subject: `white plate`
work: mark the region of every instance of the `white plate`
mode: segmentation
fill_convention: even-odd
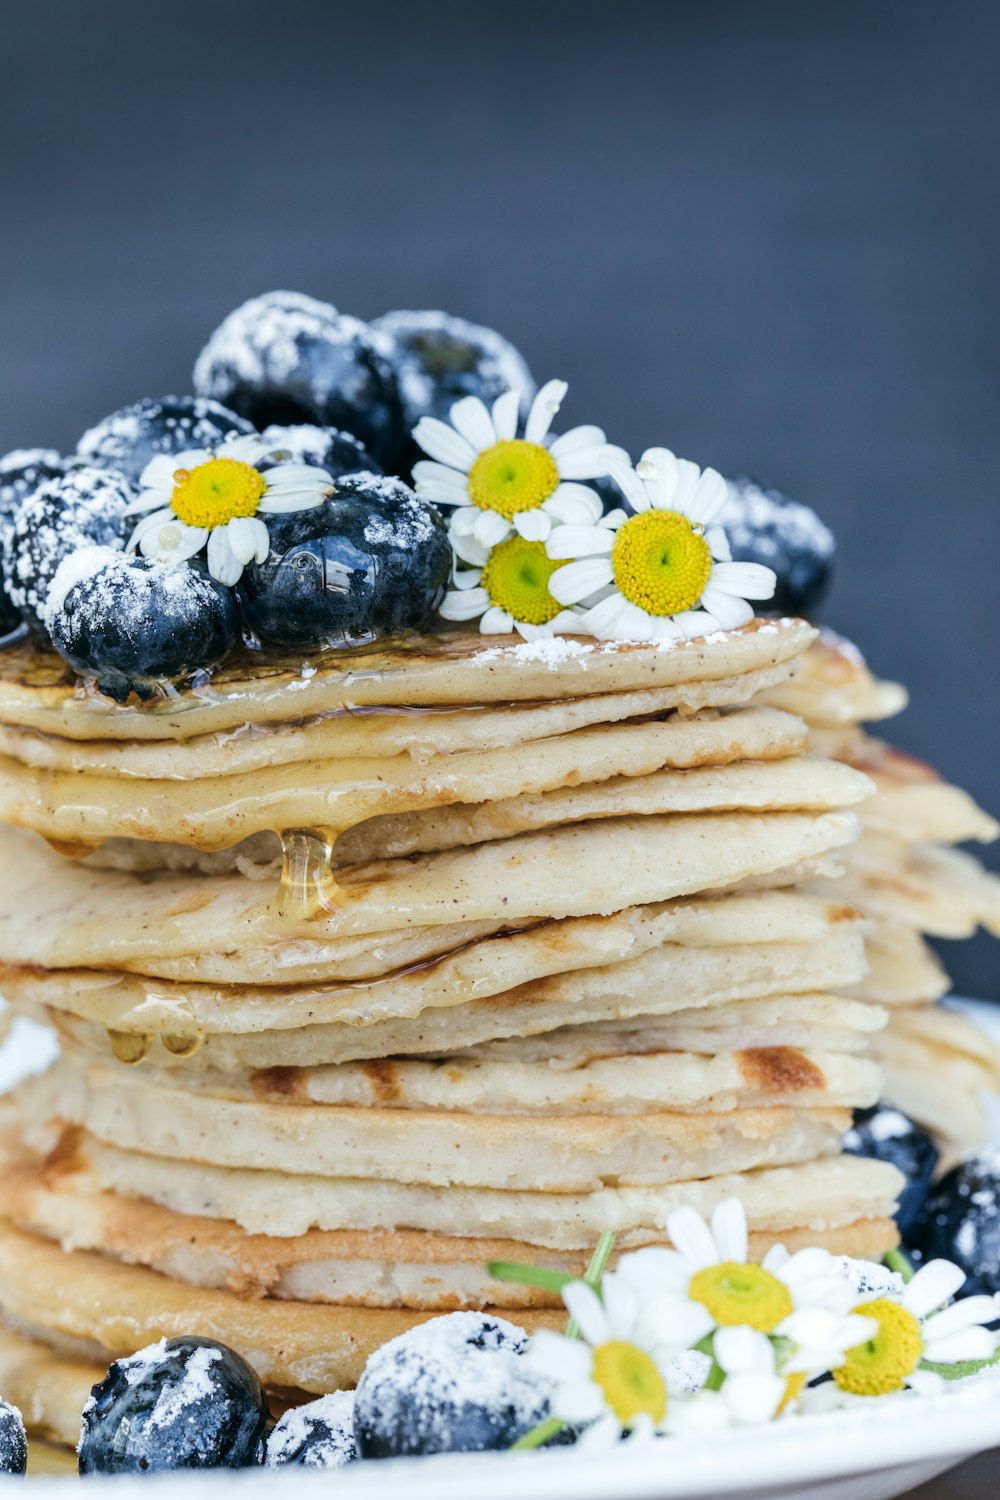
[[[950,1386],[934,1398],[903,1395],[847,1411],[787,1419],[771,1426],[727,1433],[722,1439],[669,1439],[592,1454],[570,1449],[520,1455],[458,1455],[355,1465],[333,1476],[299,1469],[189,1475],[158,1479],[154,1495],[165,1500],[212,1500],[221,1484],[239,1483],[248,1493],[257,1488],[271,1500],[298,1500],[304,1487],[328,1496],[331,1491],[365,1500],[524,1500],[891,1500],[1000,1441],[1000,1373],[999,1369]],[[50,1033],[19,1018],[0,1052],[0,1092],[27,1073],[46,1065],[53,1053]],[[951,1002],[969,1011],[1000,1041],[1000,1011],[983,1003]],[[117,1480],[119,1500],[151,1500],[148,1480]],[[65,1481],[37,1479],[31,1485],[32,1500],[61,1500]]]

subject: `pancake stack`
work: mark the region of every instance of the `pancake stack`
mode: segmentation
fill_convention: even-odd
[[[934,769],[864,730],[863,724],[888,718],[906,707],[906,692],[900,685],[875,679],[854,645],[826,631],[807,651],[794,678],[764,692],[767,701],[808,720],[813,751],[865,772],[876,790],[859,808],[863,834],[842,856],[846,873],[833,885],[824,879],[811,883],[814,892],[847,900],[866,915],[869,973],[850,992],[889,1009],[889,1025],[874,1039],[874,1050],[886,1069],[886,1098],[936,1135],[946,1159],[983,1144],[989,1134],[982,1095],[1000,1090],[1000,1054],[983,1032],[960,1014],[937,1003],[950,989],[949,977],[924,936],[958,940],[969,937],[981,926],[1000,937],[1000,881],[970,853],[954,847],[965,841],[990,842],[998,837],[1000,826],[961,789],[945,782]]]
[[[839,1154],[852,1109],[878,1100],[883,1080],[871,1052],[887,1017],[866,986],[855,809],[872,806],[873,780],[844,758],[808,754],[804,719],[775,704],[816,633],[801,621],[757,621],[739,630],[662,648],[566,639],[498,646],[461,632],[283,666],[248,659],[177,695],[121,706],[83,690],[48,658],[6,652],[0,682],[0,988],[15,1009],[55,1028],[62,1055],[5,1104],[0,1235],[0,1387],[50,1437],[74,1440],[83,1396],[110,1357],[182,1331],[217,1337],[247,1356],[280,1402],[352,1384],[373,1347],[441,1309],[494,1307],[530,1327],[561,1324],[556,1297],[490,1280],[487,1262],[511,1258],[582,1269],[602,1231],[617,1230],[620,1248],[663,1241],[666,1215],[682,1201],[705,1211],[736,1193],[746,1205],[756,1255],[778,1240],[879,1257],[894,1241],[895,1169]]]

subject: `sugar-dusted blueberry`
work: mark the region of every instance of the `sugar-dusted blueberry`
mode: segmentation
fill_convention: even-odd
[[[325,469],[335,479],[345,474],[361,471],[380,473],[380,467],[356,437],[337,428],[305,424],[284,426],[273,424],[264,429],[262,436],[267,443],[276,445],[290,457],[274,460],[278,462],[291,461]],[[262,469],[270,465],[261,463]]]
[[[874,1107],[855,1111],[853,1125],[843,1136],[843,1150],[849,1154],[889,1162],[900,1170],[906,1179],[906,1185],[901,1194],[896,1216],[900,1232],[905,1236],[920,1208],[930,1187],[939,1156],[937,1147],[928,1133],[905,1114],[889,1105],[882,1103]]]
[[[44,483],[61,476],[66,471],[67,463],[56,450],[36,448],[13,450],[0,458],[0,544],[4,543],[18,507]]]
[[[941,1258],[953,1261],[964,1270],[968,1278],[961,1295],[1000,1293],[1000,1154],[985,1152],[964,1160],[944,1175],[925,1199],[922,1209],[907,1238],[908,1242],[924,1261]]]
[[[387,313],[372,322],[372,327],[392,340],[390,359],[396,374],[406,439],[421,417],[431,415],[446,421],[452,404],[464,396],[475,395],[489,405],[507,389],[518,389],[522,398],[522,417],[526,414],[537,387],[526,362],[515,346],[494,330],[436,310],[400,310]],[[422,454],[411,442],[406,449],[409,467]]]
[[[23,1475],[26,1470],[28,1449],[25,1428],[21,1413],[16,1407],[0,1398],[0,1475],[16,1476]]]
[[[387,358],[391,346],[386,337],[327,303],[295,292],[275,291],[252,298],[230,313],[209,339],[194,367],[194,385],[199,394],[224,402],[259,427],[312,423],[342,428],[360,439],[380,464],[392,469],[402,421],[395,377]]]
[[[129,525],[124,513],[132,495],[122,474],[81,465],[44,483],[17,508],[3,559],[4,584],[8,596],[27,624],[44,631],[46,597],[57,569],[70,552],[90,546],[122,547]]]
[[[445,525],[436,510],[419,500],[401,480],[362,473],[339,478],[335,493],[322,507],[268,517],[271,551],[264,564],[251,563],[244,571],[241,586],[246,622],[256,637],[268,645],[301,648],[358,644],[426,625],[443,596],[451,560]]]
[[[524,1331],[500,1318],[466,1311],[429,1320],[382,1346],[370,1357],[357,1388],[354,1422],[359,1453],[366,1459],[449,1452],[506,1449],[549,1414],[549,1385],[522,1357],[529,1341]]]
[[[78,444],[77,455],[80,460],[96,467],[118,470],[135,487],[147,464],[156,456],[215,446],[231,433],[248,434],[255,431],[251,423],[214,400],[193,396],[165,396],[160,398],[144,398],[107,416],[86,432]]]
[[[239,604],[235,591],[216,582],[196,562],[170,566],[103,547],[90,547],[70,554],[56,573],[49,594],[45,622],[58,651],[79,675],[95,679],[103,692],[121,701],[134,691],[144,698],[165,682],[173,682],[219,663],[240,638]]]
[[[729,500],[721,522],[727,534],[734,560],[759,562],[773,569],[778,577],[774,595],[765,607],[770,611],[815,618],[832,581],[835,544],[833,533],[809,506],[786,497],[743,476],[728,481]]]
[[[94,1388],[83,1413],[78,1455],[80,1474],[108,1474],[165,1471],[196,1468],[244,1468],[261,1462],[264,1434],[269,1415],[265,1394],[256,1373],[240,1356],[226,1346],[206,1338],[182,1337],[161,1341],[111,1365],[106,1378]]]
[[[267,1439],[264,1459],[265,1467],[273,1469],[291,1466],[326,1469],[340,1468],[359,1458],[354,1433],[354,1415],[355,1397],[352,1391],[338,1391],[302,1406],[289,1409],[276,1424]]]

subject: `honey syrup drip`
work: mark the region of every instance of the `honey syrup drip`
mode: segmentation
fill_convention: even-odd
[[[336,834],[333,830],[294,829],[281,832],[283,862],[277,897],[277,911],[283,918],[300,921],[313,919],[322,913],[334,912],[343,902],[343,894],[335,881],[332,858]]]
[[[153,1039],[151,1033],[141,1032],[127,1032],[108,1028],[107,1034],[112,1053],[118,1062],[128,1066],[134,1066],[143,1062],[149,1054]]]
[[[205,1038],[199,1034],[170,1033],[162,1032],[159,1037],[160,1043],[166,1052],[178,1059],[183,1060],[191,1057],[199,1050]]]

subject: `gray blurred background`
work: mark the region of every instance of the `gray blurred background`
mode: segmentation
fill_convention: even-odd
[[[72,444],[91,421],[140,395],[189,390],[190,365],[210,329],[243,297],[279,285],[309,292],[365,317],[396,306],[443,307],[500,328],[524,350],[537,376],[570,379],[566,421],[597,421],[634,454],[654,442],[729,472],[748,472],[814,504],[840,537],[839,568],[828,620],[861,643],[877,671],[906,681],[914,704],[890,732],[1000,812],[997,556],[1000,552],[998,315],[1000,6],[906,0],[688,0],[506,4],[193,0],[38,0],[3,12],[0,50],[0,447]],[[983,937],[945,953],[960,989],[1000,999],[1000,947]]]

